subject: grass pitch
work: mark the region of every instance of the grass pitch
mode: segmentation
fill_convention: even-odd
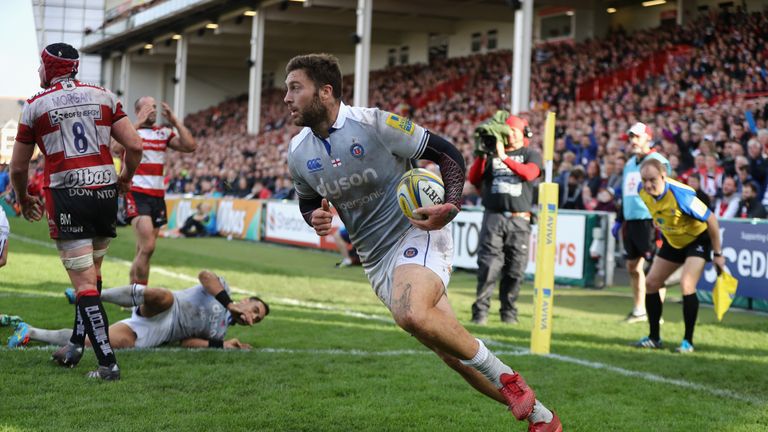
[[[224,275],[234,287],[263,296],[273,309],[269,317],[253,328],[232,327],[228,335],[254,345],[253,351],[184,350],[177,347],[118,351],[123,380],[115,383],[87,382],[83,375],[96,364],[92,352],[87,353],[78,368],[64,371],[48,361],[53,348],[34,344],[23,350],[0,349],[0,431],[98,430],[121,431],[166,430],[215,431],[491,431],[526,430],[503,407],[477,393],[429,351],[392,323],[386,309],[376,298],[360,268],[334,269],[335,255],[274,245],[215,239],[159,239],[150,285],[179,289],[191,286],[198,271],[205,267]],[[601,290],[557,289],[551,357],[527,354],[532,320],[532,290],[526,285],[520,298],[520,325],[506,327],[493,315],[487,327],[467,326],[513,368],[520,371],[544,402],[559,413],[567,431],[768,431],[768,316],[730,311],[721,324],[716,322],[712,308],[702,307],[696,333],[696,352],[686,356],[670,352],[684,334],[678,293],[671,289],[661,333],[669,348],[655,352],[639,351],[626,345],[648,333],[646,324],[627,325],[620,322],[632,303],[626,286]],[[0,270],[0,313],[18,314],[35,327],[70,328],[74,316],[62,293],[69,284],[43,223],[32,224],[13,218],[10,230],[20,237],[11,238],[9,264]],[[105,287],[126,283],[134,246],[131,230],[121,229],[104,267]],[[473,273],[455,272],[448,295],[461,321],[468,324],[475,282]],[[130,313],[109,304],[107,310],[112,324]],[[5,341],[12,329],[0,327],[0,340]]]

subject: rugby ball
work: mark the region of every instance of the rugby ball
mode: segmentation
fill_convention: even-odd
[[[400,208],[404,215],[410,218],[422,220],[426,218],[425,216],[413,213],[416,209],[444,203],[444,185],[441,177],[426,169],[417,168],[409,171],[402,175],[397,186],[397,200]]]

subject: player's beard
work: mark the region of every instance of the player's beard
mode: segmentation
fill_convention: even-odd
[[[321,124],[327,120],[328,114],[328,109],[322,103],[317,92],[313,96],[311,104],[301,111],[299,117],[295,123],[299,126],[304,126],[312,128]]]

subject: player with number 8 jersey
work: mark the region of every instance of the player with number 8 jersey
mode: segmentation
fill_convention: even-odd
[[[11,162],[11,179],[24,217],[31,221],[41,220],[43,212],[41,199],[28,193],[28,169],[36,144],[45,158],[43,191],[50,235],[55,241],[63,265],[76,292],[75,320],[70,342],[53,354],[52,359],[61,366],[74,367],[82,358],[86,335],[90,340],[100,366],[87,375],[92,378],[107,380],[120,379],[120,371],[107,334],[108,319],[100,300],[101,282],[100,268],[111,239],[116,236],[117,201],[118,189],[126,193],[141,158],[141,140],[116,97],[106,89],[75,80],[79,64],[79,52],[68,44],[55,43],[45,47],[41,53],[40,84],[43,90],[26,101],[23,108]],[[121,174],[116,173],[110,151],[111,137],[127,150]]]
[[[43,188],[51,238],[60,239],[88,238],[94,235],[115,237],[115,222],[111,208],[116,206],[118,176],[115,170],[109,148],[112,126],[126,116],[115,95],[103,88],[73,79],[63,79],[55,82],[26,101],[23,108],[16,140],[23,145],[37,145],[45,158],[44,181]]]

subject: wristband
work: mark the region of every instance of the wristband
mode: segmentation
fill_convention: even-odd
[[[215,295],[216,300],[226,308],[227,308],[228,305],[232,303],[232,301],[229,295],[226,291],[227,290],[222,290],[222,291]]]
[[[713,250],[713,253],[712,253],[714,257],[719,257],[723,256],[722,253],[718,252],[714,252]]]
[[[208,341],[208,347],[211,348],[223,349],[224,342],[225,341],[221,340],[212,339]]]

